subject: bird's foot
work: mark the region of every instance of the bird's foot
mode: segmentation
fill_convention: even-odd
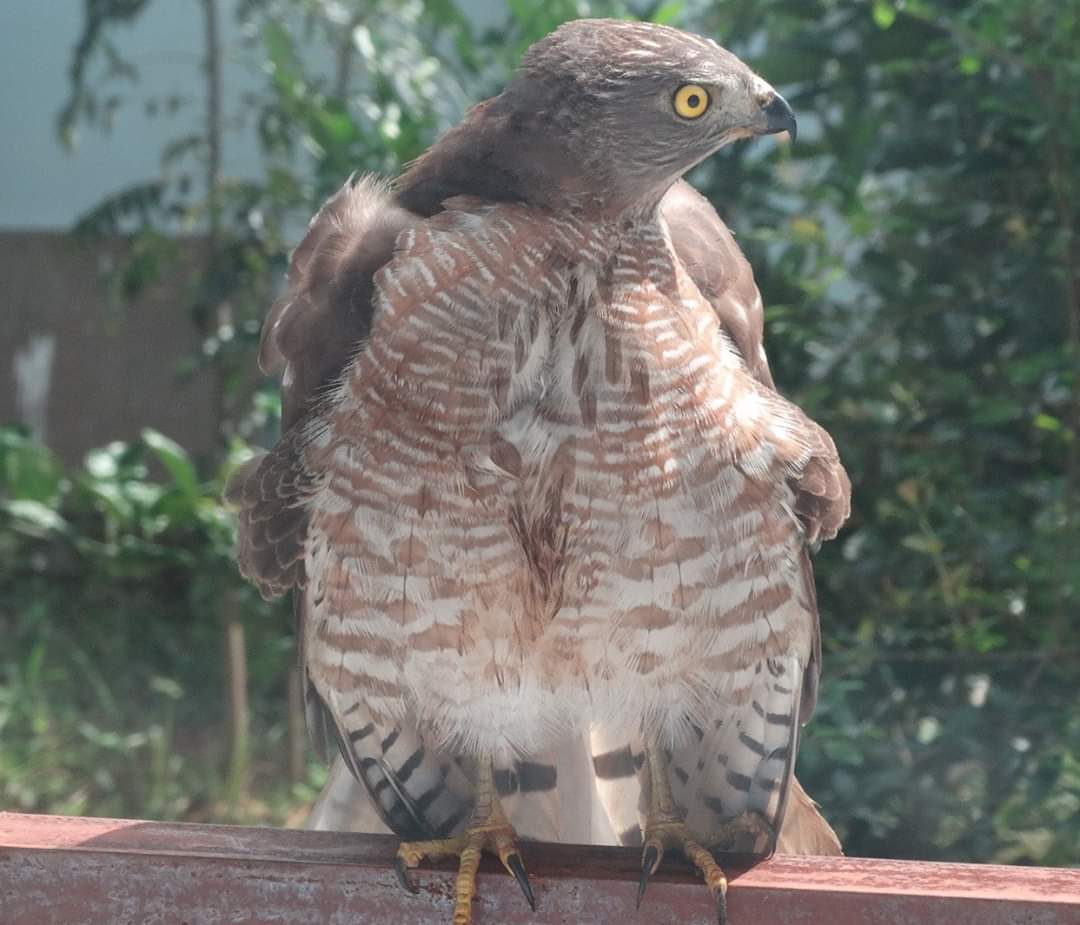
[[[677,848],[694,864],[702,875],[714,898],[718,925],[727,923],[726,900],[728,882],[726,876],[714,858],[712,852],[701,844],[697,836],[676,812],[659,810],[650,814],[646,822],[643,845],[642,864],[637,900],[639,908],[651,875],[658,869],[666,849]],[[756,844],[771,844],[772,830],[767,820],[757,812],[748,810],[728,821],[717,831],[710,834],[710,843],[719,845],[734,844],[749,838]]]
[[[395,865],[399,880],[411,893],[418,890],[409,872],[418,866],[423,859],[451,856],[459,856],[459,867],[455,885],[455,901],[453,925],[468,925],[471,921],[471,908],[476,886],[476,875],[483,850],[497,855],[519,885],[531,909],[535,910],[535,899],[516,844],[516,832],[500,813],[485,820],[473,823],[460,834],[446,839],[402,843],[399,848]]]
[[[737,816],[725,821],[715,832],[710,833],[709,842],[716,850],[759,855],[771,853],[776,833],[770,823],[760,812],[753,810],[746,810]]]

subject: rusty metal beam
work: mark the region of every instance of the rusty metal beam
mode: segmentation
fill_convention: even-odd
[[[449,867],[427,868],[420,873],[421,893],[413,897],[401,891],[390,866],[397,842],[390,837],[302,831],[0,813],[0,922],[4,925],[305,925],[332,925],[448,923],[451,909]],[[1077,925],[1080,921],[1080,871],[842,858],[779,857],[752,867],[734,865],[729,907],[732,924],[834,925]],[[512,880],[490,860],[481,870],[474,925],[636,922],[669,925],[712,922],[709,894],[684,864],[670,858],[655,877],[639,915],[633,909],[639,856],[631,849],[526,844],[523,851],[537,895],[538,911],[530,914]]]

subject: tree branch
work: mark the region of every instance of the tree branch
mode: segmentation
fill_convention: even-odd
[[[207,152],[206,175],[210,246],[210,261],[214,259],[219,243],[221,223],[220,192],[222,151],[222,79],[218,0],[201,0],[204,18],[206,97],[206,128]]]

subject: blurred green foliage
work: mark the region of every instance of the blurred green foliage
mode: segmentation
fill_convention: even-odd
[[[282,707],[289,654],[288,607],[265,604],[254,590],[237,581],[231,558],[234,524],[220,503],[221,479],[201,477],[183,449],[159,433],[147,430],[135,444],[113,443],[89,454],[81,468],[66,472],[52,454],[14,427],[0,429],[0,632],[5,640],[0,682],[0,803],[12,809],[158,818],[211,818],[228,814],[257,818],[283,818],[288,799],[311,799],[319,774],[291,790],[280,773],[287,717]],[[256,769],[270,806],[225,807],[227,743],[221,629],[223,598],[231,614],[243,614],[251,640],[251,691],[259,734]],[[246,454],[238,446],[224,465],[229,466]]]
[[[209,333],[201,363],[227,370],[230,383],[253,362],[251,347],[289,247],[309,215],[354,169],[394,174],[473,100],[497,91],[524,46],[574,15],[640,15],[716,36],[782,90],[800,116],[800,144],[781,148],[767,141],[726,150],[690,178],[711,197],[752,259],[767,307],[769,353],[780,387],[833,433],[854,481],[855,507],[850,527],[816,557],[826,651],[822,698],[801,750],[800,775],[854,854],[1067,865],[1080,857],[1080,638],[1080,251],[1080,0],[745,0],[651,4],[509,2],[498,28],[476,29],[452,0],[243,0],[238,7],[253,56],[265,65],[266,85],[245,103],[265,161],[259,182],[222,181],[214,193],[223,218],[219,249],[193,287],[192,310]],[[156,435],[94,453],[80,472],[64,473],[47,451],[8,431],[0,469],[0,629],[13,641],[0,664],[0,736],[0,793],[4,802],[32,809],[197,817],[212,814],[221,762],[220,600],[244,614],[250,630],[260,794],[278,793],[271,819],[309,791],[282,792],[283,682],[290,631],[282,609],[263,604],[235,577],[228,559],[230,523],[216,502],[219,483],[196,472],[181,450]],[[82,231],[129,231],[145,246],[122,291],[128,294],[168,260],[167,235],[205,222],[208,197],[198,178],[209,140],[198,135],[164,151],[162,181],[119,192],[84,219]],[[113,28],[145,4],[88,0],[86,34],[76,53],[72,99],[60,127],[108,123],[102,87],[128,86],[134,75],[113,42]],[[254,426],[243,399],[226,416],[224,434],[256,435],[272,401],[264,397]]]

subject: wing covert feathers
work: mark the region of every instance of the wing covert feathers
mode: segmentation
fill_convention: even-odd
[[[256,585],[264,598],[272,599],[304,584],[304,545],[308,520],[307,503],[317,486],[317,478],[305,468],[301,454],[300,433],[295,429],[285,435],[275,448],[242,464],[232,475],[225,489],[225,500],[240,507],[236,554],[241,574]]]
[[[831,436],[817,424],[810,422],[810,433],[816,438],[808,461],[796,482],[797,494],[795,511],[805,529],[807,544],[814,548],[822,542],[834,538],[850,514],[851,485]]]
[[[662,202],[662,211],[669,228],[673,247],[703,296],[710,302],[724,331],[737,348],[747,369],[756,380],[771,390],[775,388],[763,346],[764,326],[763,303],[750,266],[731,233],[708,200],[687,183],[681,180],[673,186]],[[810,443],[810,457],[796,483],[798,491],[796,512],[803,524],[810,545],[833,538],[850,512],[850,483],[831,437],[820,427],[807,419],[805,425]]]
[[[683,179],[673,185],[661,203],[662,213],[668,225],[672,246],[701,293],[711,304],[723,329],[738,350],[748,371],[760,382],[770,388],[774,385],[763,347],[764,315],[762,300],[750,266],[730,231],[707,199]]]
[[[369,332],[374,312],[374,273],[391,258],[398,234],[419,218],[397,205],[386,183],[372,176],[352,177],[324,206],[311,221],[307,234],[291,256],[286,288],[265,319],[258,362],[265,373],[283,371],[282,394],[283,429],[289,429],[300,417],[312,399],[337,379]]]

